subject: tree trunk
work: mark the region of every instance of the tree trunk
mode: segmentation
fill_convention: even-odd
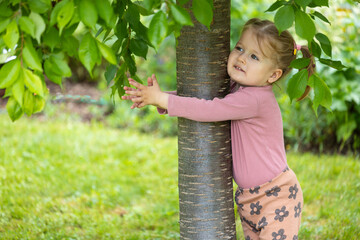
[[[178,122],[179,176],[180,231],[180,239],[197,239],[202,240],[217,239],[236,239],[236,233],[233,196],[230,127],[230,122],[201,123],[185,119],[179,117]],[[227,59],[229,54],[230,34],[230,0],[214,0],[214,19],[210,31],[203,25],[196,22],[194,27],[183,27],[179,38],[176,52],[177,66],[177,91],[179,96],[195,97],[209,99],[216,97],[223,97],[228,93],[230,80],[227,74]],[[191,5],[191,0],[186,6],[188,9]]]

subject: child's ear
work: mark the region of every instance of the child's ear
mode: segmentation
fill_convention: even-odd
[[[275,82],[282,76],[283,72],[281,69],[276,69],[269,78],[268,81],[270,84]]]

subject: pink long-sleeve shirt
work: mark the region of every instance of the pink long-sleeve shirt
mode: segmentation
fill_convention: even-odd
[[[262,184],[272,179],[281,173],[287,167],[286,155],[284,146],[282,116],[271,86],[257,87],[240,87],[223,98],[215,98],[212,100],[207,100],[195,98],[182,97],[171,94],[168,101],[168,111],[169,116],[174,116],[181,117],[200,122],[211,122],[231,120],[232,155],[233,157],[233,171],[234,179],[238,186],[245,188],[251,188]]]

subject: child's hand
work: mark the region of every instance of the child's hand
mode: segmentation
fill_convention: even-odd
[[[135,97],[134,96],[126,95],[122,96],[121,98],[124,100],[130,100]],[[151,77],[148,77],[147,81],[148,85],[148,86],[152,86],[153,85],[153,81]],[[139,91],[138,89],[134,89],[126,86],[124,88],[125,91]],[[133,106],[132,104],[131,109],[133,109],[137,107],[139,107],[140,103],[133,103]]]
[[[154,74],[153,74],[151,78],[152,79],[148,79],[148,83],[152,81],[152,86],[145,86],[141,84],[130,78],[129,79],[129,83],[134,86],[136,87],[136,89],[125,87],[123,88],[127,91],[124,92],[129,95],[127,96],[122,98],[124,99],[128,99],[132,101],[136,104],[139,104],[135,107],[141,108],[147,105],[152,105],[165,109],[167,109],[168,99],[168,94],[161,91],[160,87]]]

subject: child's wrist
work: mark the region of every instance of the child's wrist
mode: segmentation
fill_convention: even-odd
[[[166,109],[167,109],[168,105],[168,100],[169,94],[164,92],[160,92],[162,93],[158,95],[160,96],[158,96],[156,105],[161,108]]]

